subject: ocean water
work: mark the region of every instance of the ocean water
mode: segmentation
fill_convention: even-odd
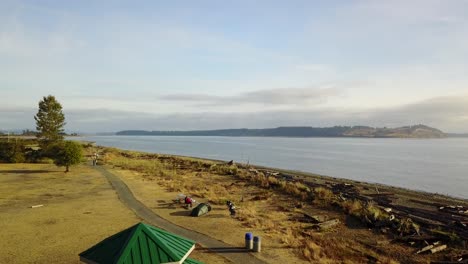
[[[100,145],[148,152],[181,155],[247,163],[271,167],[295,170],[320,174],[329,176],[382,184],[448,195],[468,199],[468,138],[428,139],[385,139],[363,138],[282,138],[260,137],[197,137],[155,136],[89,136],[78,139],[93,141]]]

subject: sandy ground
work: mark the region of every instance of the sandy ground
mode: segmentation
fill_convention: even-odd
[[[0,263],[80,263],[78,254],[99,242],[105,238],[130,226],[140,221],[137,217],[120,202],[115,192],[104,177],[90,167],[86,166],[72,167],[70,173],[65,174],[62,168],[45,164],[0,164],[0,228],[1,232],[0,247]],[[224,259],[216,255],[210,254],[201,249],[196,249],[190,257],[209,263],[223,263]],[[31,206],[40,204],[44,206],[32,209]]]

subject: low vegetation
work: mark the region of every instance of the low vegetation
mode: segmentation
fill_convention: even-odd
[[[9,163],[25,163],[23,162],[32,163],[37,163],[41,162],[41,158],[42,156],[39,150],[34,146],[38,143],[34,140],[28,140],[15,138],[13,139],[0,139],[0,162]]]
[[[351,263],[373,260],[382,263],[396,263],[400,261],[407,263],[419,263],[428,257],[420,255],[414,257],[410,253],[414,250],[398,244],[386,245],[388,253],[375,249],[376,234],[366,232],[369,227],[380,233],[380,227],[395,235],[404,236],[418,234],[421,227],[410,218],[394,219],[375,202],[356,199],[345,199],[326,186],[313,185],[264,170],[224,163],[163,155],[141,153],[111,149],[103,149],[103,161],[118,168],[139,172],[145,180],[154,182],[172,192],[187,193],[221,207],[228,200],[234,201],[238,208],[236,219],[243,228],[262,230],[276,239],[280,245],[291,250],[302,260],[320,263],[335,263],[339,261]],[[347,218],[355,219],[361,231],[346,228],[341,224],[326,231],[318,231],[312,224],[296,220],[309,210],[318,211],[329,216],[329,219],[336,218],[345,223]]]

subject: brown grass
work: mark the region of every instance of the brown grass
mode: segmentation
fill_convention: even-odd
[[[342,201],[341,205],[345,213],[351,215],[360,216],[360,212],[362,211],[363,207],[363,205],[361,201],[357,200],[347,200],[343,202]]]
[[[94,245],[107,237],[133,225],[141,220],[130,210],[123,205],[105,177],[96,171],[86,166],[78,166],[66,174],[60,168],[46,164],[0,164],[0,225],[2,229],[2,239],[0,239],[0,263],[80,263],[78,254]],[[197,247],[190,257],[207,263],[229,263],[226,259]],[[45,206],[33,209],[29,207],[42,203]],[[27,241],[27,255],[24,246]]]
[[[302,248],[302,253],[305,259],[309,260],[310,261],[314,260],[318,260],[322,259],[321,248],[320,246],[319,246],[314,242],[310,240],[306,240],[303,245]]]
[[[334,200],[335,202],[335,196],[331,190],[327,188],[323,187],[318,187],[314,189],[314,203],[321,206],[329,206]]]
[[[336,229],[323,233],[309,230],[310,224],[301,223],[295,220],[304,210],[328,215],[332,218],[343,220],[344,216],[329,205],[334,204],[340,205],[345,213],[361,218],[365,217],[374,221],[388,217],[376,204],[350,200],[341,203],[329,188],[322,187],[311,189],[304,183],[297,181],[290,181],[252,170],[237,168],[234,173],[233,166],[219,163],[164,157],[137,156],[133,154],[123,155],[124,159],[158,160],[158,166],[148,167],[146,163],[118,160],[122,157],[115,153],[108,163],[121,168],[134,168],[132,164],[137,164],[145,169],[139,171],[140,176],[131,172],[119,169],[115,170],[132,190],[137,198],[163,217],[177,224],[206,234],[236,246],[242,246],[245,232],[251,231],[264,237],[263,254],[256,255],[267,261],[273,259],[279,263],[288,263],[292,260],[296,263],[362,263],[374,258],[383,263],[390,263],[393,256],[398,256],[405,247],[393,244],[387,248],[385,253],[377,252],[372,248],[364,246],[361,242],[374,243],[376,235],[366,229],[348,229],[343,225]],[[177,205],[166,205],[179,193],[191,194],[200,202],[212,203],[213,211],[205,216],[198,218],[185,217],[186,211]],[[226,199],[233,201],[238,208],[236,218],[231,218],[225,204]],[[299,201],[302,205],[301,210],[295,210],[294,207]]]
[[[77,167],[67,174],[53,165],[41,164],[2,164],[1,168],[12,172],[0,173],[0,225],[2,229],[2,238],[0,242],[0,254],[2,263],[80,263],[78,254],[105,238],[136,223],[140,220],[119,201],[114,191],[107,181],[95,171],[81,166]],[[45,206],[33,209],[29,207],[42,203]],[[23,245],[27,241],[27,255]],[[29,169],[36,173],[28,173]]]

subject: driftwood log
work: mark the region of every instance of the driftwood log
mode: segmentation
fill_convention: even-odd
[[[334,227],[338,225],[341,222],[337,219],[333,219],[325,222],[314,225],[315,228],[321,231],[325,231]]]

